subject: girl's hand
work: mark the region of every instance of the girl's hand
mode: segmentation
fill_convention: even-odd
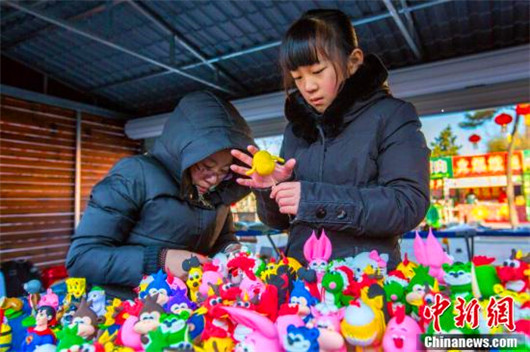
[[[268,176],[261,176],[255,171],[250,177],[245,174],[252,166],[252,157],[238,150],[232,149],[231,155],[249,167],[244,167],[234,164],[230,166],[231,170],[237,174],[246,177],[244,178],[237,178],[236,182],[241,185],[253,188],[268,188],[273,186],[290,178],[296,163],[296,159],[289,159],[284,165],[277,164],[273,173]],[[254,146],[248,146],[247,149],[253,156],[260,150]]]
[[[278,185],[272,187],[272,191],[270,197],[275,199],[278,204],[280,213],[293,215],[297,215],[298,210],[300,201],[301,190],[301,186],[300,182],[285,182]]]

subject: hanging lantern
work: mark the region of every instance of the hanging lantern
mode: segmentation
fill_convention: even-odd
[[[477,146],[481,139],[481,137],[480,136],[476,134],[472,134],[469,138],[468,140],[473,144],[474,149],[477,149]]]
[[[530,115],[530,104],[519,104],[516,106],[516,110],[515,110],[517,115],[521,115],[523,116]]]
[[[506,132],[507,125],[513,121],[513,119],[511,115],[504,113],[497,115],[494,120],[496,124],[500,125],[502,130],[502,134]]]

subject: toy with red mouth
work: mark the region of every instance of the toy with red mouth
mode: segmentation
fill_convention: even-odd
[[[418,350],[416,345],[417,345],[418,336],[422,333],[422,330],[415,320],[405,314],[405,309],[403,305],[396,310],[395,317],[390,320],[387,326],[383,339],[383,347],[385,352],[413,352]]]
[[[530,254],[523,257],[521,251],[517,252],[513,249],[510,259],[504,261],[502,266],[496,268],[498,276],[505,288],[518,293],[527,291],[529,287],[530,273]]]

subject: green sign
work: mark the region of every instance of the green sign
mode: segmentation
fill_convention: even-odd
[[[452,158],[450,157],[440,157],[436,158],[430,158],[430,178],[432,179],[453,178]]]

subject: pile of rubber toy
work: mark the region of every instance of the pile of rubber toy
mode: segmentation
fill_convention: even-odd
[[[246,251],[216,256],[212,262],[202,265],[193,257],[182,265],[189,274],[186,281],[160,273],[144,277],[137,290],[138,298],[133,301],[106,300],[104,291],[96,286],[85,296],[85,280],[71,277],[62,285],[55,285],[45,293],[34,292],[30,282],[26,290],[31,293],[25,298],[4,298],[1,303],[1,321],[0,350],[29,351],[246,351],[344,351],[348,350],[397,351],[416,351],[419,335],[435,333],[488,334],[505,333],[530,334],[529,256],[515,251],[500,260],[501,265],[493,265],[494,258],[475,257],[472,262],[453,262],[432,234],[424,240],[417,236],[414,243],[416,263],[405,258],[392,272],[387,270],[387,257],[374,251],[361,253],[356,256],[329,261],[333,249],[323,230],[320,236],[313,234],[304,247],[304,254],[309,266],[303,267],[290,257],[268,262]],[[508,297],[513,304],[513,316],[494,326],[487,316],[495,308],[489,305]],[[474,301],[480,305],[477,322],[467,315],[457,324],[455,306],[469,304]],[[434,313],[440,306],[439,298],[451,301],[451,307],[438,316]]]

